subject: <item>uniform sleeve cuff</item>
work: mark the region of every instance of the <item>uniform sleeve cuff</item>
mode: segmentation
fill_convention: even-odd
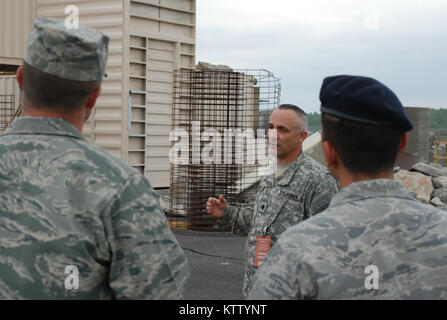
[[[227,205],[226,209],[225,209],[223,217],[222,216],[221,221],[227,224],[231,225],[234,221],[236,219],[237,215],[238,208],[232,205]]]

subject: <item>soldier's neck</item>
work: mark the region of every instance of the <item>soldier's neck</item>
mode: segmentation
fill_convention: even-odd
[[[84,122],[81,115],[78,113],[74,112],[71,114],[64,114],[52,111],[47,108],[36,108],[29,105],[25,103],[24,107],[23,116],[32,117],[49,117],[58,118],[66,121],[71,123],[81,134],[83,130],[83,126]]]
[[[384,170],[384,171],[377,174],[370,175],[362,174],[354,174],[344,169],[345,172],[339,174],[338,179],[340,183],[340,188],[342,189],[348,186],[353,183],[357,182],[364,181],[379,179],[392,179],[394,178],[392,170]]]
[[[284,158],[277,158],[277,164],[280,165],[286,165],[296,160],[300,156],[302,152],[302,148],[298,148],[300,149],[297,149],[286,157]]]

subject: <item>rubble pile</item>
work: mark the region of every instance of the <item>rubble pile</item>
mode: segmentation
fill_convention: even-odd
[[[402,182],[405,186],[415,197],[417,199],[424,203],[429,204],[443,210],[447,211],[447,168],[443,167],[439,164],[433,163],[417,163],[409,170],[405,170],[398,167],[394,167],[394,178]]]

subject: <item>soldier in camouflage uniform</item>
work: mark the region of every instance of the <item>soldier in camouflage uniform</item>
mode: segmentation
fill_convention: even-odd
[[[271,236],[271,247],[283,232],[289,227],[326,209],[333,194],[338,191],[338,184],[326,168],[302,152],[302,144],[307,136],[307,117],[303,111],[294,105],[282,105],[273,112],[269,122],[269,132],[276,132],[276,146],[278,169],[276,173],[262,177],[257,190],[255,202],[252,206],[239,206],[227,205],[226,201],[222,195],[218,199],[210,198],[207,203],[208,213],[231,225],[234,233],[248,236],[245,249],[246,259],[246,268],[243,286],[243,293],[246,297],[251,287],[252,277],[256,270],[255,261],[257,241],[259,236]]]
[[[88,118],[99,94],[107,60],[109,38],[100,32],[84,27],[74,30],[65,30],[63,20],[38,19],[29,38],[24,65],[18,71],[17,76],[25,97],[24,116],[15,120],[0,139],[0,299],[181,299],[184,285],[189,273],[185,256],[169,227],[148,180],[138,172],[108,153],[86,141],[81,133],[84,121]]]
[[[412,126],[399,100],[390,89],[374,79],[354,76],[337,76],[325,79],[321,90],[323,138],[322,146],[328,167],[332,174],[339,179],[342,190],[333,197],[327,210],[304,222],[287,230],[268,254],[256,275],[253,288],[249,295],[250,299],[447,299],[447,216],[445,212],[417,201],[400,182],[393,180],[393,167],[397,152],[404,149]]]

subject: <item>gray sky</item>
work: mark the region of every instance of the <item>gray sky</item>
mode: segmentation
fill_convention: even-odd
[[[197,60],[217,64],[224,64],[234,68],[270,69],[282,81],[281,103],[295,103],[308,112],[319,111],[319,93],[322,81],[327,76],[341,74],[365,75],[375,78],[390,87],[397,95],[405,106],[447,108],[447,0],[218,0],[197,0]]]

